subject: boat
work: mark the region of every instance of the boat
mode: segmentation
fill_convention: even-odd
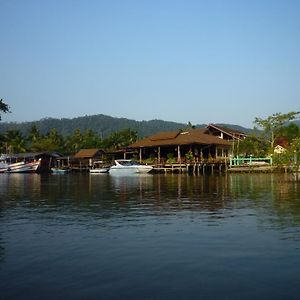
[[[70,172],[70,170],[65,168],[66,169],[62,168],[52,167],[51,170],[52,173],[55,174],[65,174]]]
[[[89,173],[92,174],[99,174],[108,173],[109,171],[109,167],[107,167],[103,161],[95,161],[93,164],[93,168],[89,169]]]
[[[145,174],[149,172],[153,169],[153,167],[148,165],[143,165],[131,160],[125,159],[118,159],[113,162],[115,163],[114,165],[110,167],[109,172],[111,174]]]
[[[41,159],[39,159],[39,160],[31,162],[25,162],[25,161],[9,164],[2,164],[0,169],[0,173],[35,173],[38,169],[40,165]]]
[[[9,166],[10,165],[4,162],[0,162],[0,173],[2,173],[6,172]]]
[[[109,168],[93,168],[95,169],[91,169],[88,171],[92,174],[108,173],[109,172]]]

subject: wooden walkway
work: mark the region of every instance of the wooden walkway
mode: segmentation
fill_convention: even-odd
[[[154,166],[153,171],[156,173],[179,173],[200,174],[204,174],[209,173],[213,174],[215,172],[223,172],[227,170],[227,165],[224,163],[203,163],[185,164],[181,164],[177,163],[179,164],[167,164],[158,166]]]

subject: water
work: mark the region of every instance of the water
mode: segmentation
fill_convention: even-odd
[[[123,177],[100,174],[96,175],[72,174],[66,175],[0,174],[0,299],[243,299],[300,299],[300,180],[292,175],[247,174],[206,176],[166,175],[154,175]]]

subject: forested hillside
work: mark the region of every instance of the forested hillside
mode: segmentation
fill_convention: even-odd
[[[38,128],[42,134],[48,133],[52,128],[56,128],[58,132],[64,136],[67,136],[73,133],[75,129],[79,129],[83,132],[87,130],[91,130],[98,134],[103,138],[108,137],[111,133],[123,130],[128,128],[137,132],[139,137],[143,137],[162,131],[181,129],[185,128],[187,124],[173,122],[160,120],[141,121],[137,121],[124,118],[117,118],[100,114],[98,115],[86,116],[69,119],[65,118],[62,119],[46,118],[39,121],[16,123],[11,122],[7,123],[4,122],[0,123],[0,133],[9,130],[19,130],[22,134],[26,135],[34,125]],[[206,124],[199,125],[196,127],[202,127]]]
[[[19,130],[23,135],[27,135],[30,130],[35,125],[43,135],[47,133],[55,127],[57,131],[64,136],[71,135],[76,129],[80,129],[83,132],[87,130],[91,130],[98,134],[100,137],[104,138],[108,137],[111,133],[120,131],[126,129],[130,129],[137,132],[139,138],[151,135],[160,131],[166,131],[186,128],[187,124],[168,121],[158,120],[157,119],[148,121],[138,121],[125,118],[117,118],[100,114],[96,115],[78,117],[70,119],[64,118],[60,119],[50,118],[45,118],[37,121],[17,123],[13,122],[0,122],[0,133],[6,132],[8,130]],[[252,130],[237,125],[229,124],[218,124],[221,126],[248,133]],[[205,127],[207,124],[197,124],[196,127]]]

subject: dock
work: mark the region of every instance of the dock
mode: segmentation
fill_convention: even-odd
[[[209,173],[212,174],[215,172],[225,172],[227,169],[227,165],[224,163],[190,163],[186,164],[174,163],[175,164],[171,164],[157,165],[153,166],[153,172],[156,173],[185,173],[197,175]]]

